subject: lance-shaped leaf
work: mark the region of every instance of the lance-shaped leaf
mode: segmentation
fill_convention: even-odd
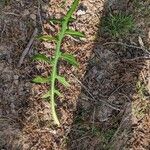
[[[72,65],[77,67],[79,65],[78,62],[77,62],[75,57],[71,54],[67,53],[63,53],[61,56],[62,59],[66,61]]]
[[[50,82],[50,78],[46,78],[41,76],[39,76],[35,77],[32,81],[32,82],[37,83],[46,83]]]
[[[51,96],[51,92],[49,91],[43,95],[42,98],[47,98]]]
[[[49,42],[58,40],[57,39],[57,37],[55,37],[48,35],[41,35],[43,36],[39,36],[36,38],[42,41]]]
[[[75,21],[75,18],[74,17],[70,17],[69,22],[71,22]]]
[[[62,97],[62,95],[59,91],[55,89],[54,93],[58,96],[61,97]]]
[[[51,95],[51,91],[48,91],[47,93],[42,96],[42,98],[49,98]],[[55,89],[54,92],[57,96],[62,97],[62,95],[59,91]]]
[[[84,37],[85,36],[82,32],[71,30],[73,29],[70,29],[66,30],[65,34],[68,35],[75,37]]]
[[[54,19],[50,19],[49,22],[52,24],[63,24],[61,23],[65,20],[63,18],[59,19],[53,18]],[[71,17],[70,16],[69,22],[71,22],[75,21],[75,18]]]
[[[53,65],[54,61],[54,58],[51,58],[51,59],[47,57],[43,54],[37,54],[33,56],[32,59],[38,61],[45,62],[51,65]]]
[[[58,81],[66,87],[70,86],[70,83],[69,85],[68,80],[67,82],[65,78],[61,76],[58,76],[56,77]]]
[[[49,63],[51,63],[51,60],[47,57],[45,56],[47,55],[41,54],[37,54],[33,56],[33,60],[44,62]]]
[[[52,20],[51,18],[49,22],[53,24],[62,24],[63,19],[59,19],[53,18]]]

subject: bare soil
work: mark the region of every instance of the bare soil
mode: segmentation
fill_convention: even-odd
[[[68,0],[64,3],[59,0],[40,0],[36,1],[22,0],[4,0],[0,2],[0,99],[0,149],[5,150],[129,150],[150,150],[150,52],[150,16],[149,11],[150,1],[138,0],[106,0],[81,0],[79,7],[75,14],[76,20],[71,24],[71,28],[84,32],[87,38],[81,40],[68,37],[65,38],[62,49],[66,52],[70,52],[76,56],[80,64],[79,68],[74,68],[63,62],[60,63],[59,73],[64,74],[72,86],[68,89],[64,89],[61,85],[57,85],[64,96],[56,100],[57,106],[57,110],[61,123],[61,127],[54,127],[50,112],[50,104],[40,97],[50,88],[46,85],[40,85],[34,84],[30,81],[37,75],[46,75],[50,73],[50,69],[46,64],[32,61],[32,56],[38,52],[46,54],[50,57],[52,57],[55,47],[54,43],[40,42],[35,39],[20,67],[17,67],[22,54],[30,40],[35,29],[38,28],[38,34],[49,34],[53,35],[58,32],[59,27],[48,23],[49,19],[54,17],[59,18],[63,16],[68,9],[72,1]],[[132,14],[134,18],[135,24],[134,31],[119,38],[113,38],[103,31],[101,22],[110,11],[116,13],[122,11],[128,14]]]

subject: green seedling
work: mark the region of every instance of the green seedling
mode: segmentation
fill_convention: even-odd
[[[71,6],[71,7],[65,16],[61,19],[51,19],[50,22],[54,24],[58,24],[62,27],[57,35],[58,36],[53,37],[49,35],[44,35],[39,37],[39,39],[44,41],[49,42],[53,41],[56,43],[56,47],[54,56],[51,59],[46,56],[42,54],[39,54],[35,55],[33,59],[36,60],[45,62],[49,64],[52,68],[51,74],[47,77],[38,76],[32,80],[34,81],[32,82],[39,83],[45,83],[50,84],[50,90],[42,97],[49,99],[51,104],[51,111],[54,122],[56,125],[60,125],[59,119],[58,119],[56,111],[56,108],[55,99],[57,95],[59,97],[63,95],[59,92],[59,91],[56,86],[56,82],[59,82],[66,87],[67,87],[70,85],[66,79],[58,74],[58,62],[61,60],[67,61],[70,64],[74,66],[78,66],[78,63],[73,55],[69,53],[64,53],[61,51],[61,47],[64,37],[70,35],[68,36],[79,37],[84,37],[84,34],[80,32],[69,29],[69,23],[73,21],[72,16],[77,7],[79,3],[79,0],[74,0],[74,1]]]
[[[121,12],[117,14],[111,14],[111,13],[107,16],[105,16],[102,22],[103,31],[107,33],[111,36],[115,38],[119,38],[118,37],[126,35],[126,34],[134,28],[134,21],[132,16],[131,15],[127,15]]]
[[[139,80],[136,84],[136,89],[138,93],[138,94],[142,100],[145,100],[146,98],[145,94],[147,89],[146,90],[146,86],[140,81]]]

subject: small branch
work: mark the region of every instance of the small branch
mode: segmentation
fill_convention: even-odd
[[[19,14],[17,14],[13,12],[7,12],[1,11],[6,15],[12,15],[18,17],[21,15]]]
[[[4,34],[6,27],[6,25],[5,22],[1,33],[1,37],[0,38],[1,38],[0,43],[2,43],[3,36],[3,32]]]
[[[150,60],[150,57],[135,57],[137,58],[126,59],[120,60],[124,62],[128,61],[132,61],[145,60]]]
[[[41,5],[40,0],[38,0],[38,11],[37,12],[39,17],[39,21],[41,26],[42,31],[44,34],[44,29],[42,20],[41,11]]]
[[[127,47],[138,49],[142,50],[147,53],[150,54],[149,49],[147,49],[133,45],[125,44],[127,43],[117,42],[107,42],[102,45],[104,46],[114,44],[121,45]]]
[[[94,132],[95,120],[95,112],[96,114],[95,105],[94,107],[92,119],[92,132]]]
[[[122,87],[125,85],[123,84],[122,84],[114,90],[109,96],[107,99],[109,100],[110,97],[115,93]]]
[[[36,27],[31,37],[29,42],[23,52],[20,58],[19,62],[17,66],[20,67],[21,66],[23,62],[25,57],[29,51],[33,43],[34,39],[38,32],[38,30]]]

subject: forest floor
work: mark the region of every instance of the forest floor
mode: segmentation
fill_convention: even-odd
[[[41,42],[32,37],[42,34],[48,34],[55,35],[60,28],[48,22],[50,18],[60,18],[66,13],[73,0],[1,0],[0,3],[0,149],[3,150],[150,150],[150,12],[150,0],[81,0],[80,4],[74,15],[76,19],[71,25],[71,28],[84,32],[86,36],[84,39],[77,39],[69,37],[65,38],[62,48],[65,52],[70,52],[75,55],[80,64],[77,69],[63,62],[60,64],[59,73],[64,75],[69,80],[71,87],[64,89],[61,85],[57,85],[64,96],[56,101],[57,105],[57,110],[61,124],[61,127],[54,126],[50,111],[51,108],[49,103],[40,97],[49,89],[46,84],[42,85],[31,83],[32,79],[37,75],[47,75],[51,71],[45,63],[32,61],[32,57],[37,53],[43,53],[52,58],[55,47],[54,43]],[[110,35],[115,32],[111,30],[107,32],[103,23],[110,14],[119,14],[132,15],[134,22],[130,31],[114,36]],[[21,56],[29,43],[32,42],[26,57]],[[119,31],[120,26],[115,31]]]

